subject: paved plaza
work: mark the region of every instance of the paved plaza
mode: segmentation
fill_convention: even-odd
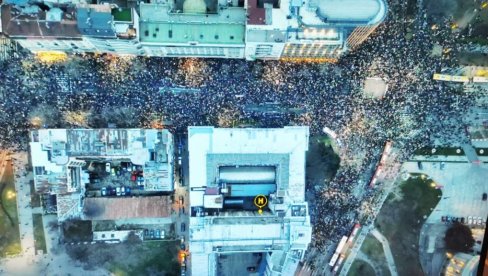
[[[442,186],[442,198],[427,220],[427,223],[431,223],[440,222],[442,216],[467,217],[469,216],[486,218],[488,211],[488,205],[486,201],[482,201],[482,194],[488,191],[488,181],[486,181],[488,174],[488,164],[484,163],[477,164],[467,163],[455,163],[445,162],[441,168],[441,162],[422,162],[423,166],[423,170],[419,170],[416,162],[406,162],[403,167],[403,170],[413,173],[422,173],[427,175],[434,180],[436,184]]]

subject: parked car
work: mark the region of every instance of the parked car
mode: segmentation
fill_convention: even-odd
[[[131,195],[131,188],[130,187],[126,187],[125,190],[126,195]]]
[[[107,188],[105,187],[104,186],[101,190],[101,194],[102,196],[106,196],[107,194]]]
[[[472,224],[473,222],[473,217],[472,216],[468,216],[468,224]]]
[[[182,250],[186,250],[186,246],[183,240],[180,244],[180,249]]]
[[[124,186],[122,186],[121,189],[121,194],[122,196],[126,195],[126,190]]]
[[[253,266],[249,267],[247,267],[247,271],[250,272],[255,272],[256,270],[257,269]]]
[[[442,216],[441,219],[442,222],[445,222],[446,220],[446,216]]]
[[[149,236],[150,238],[154,238],[154,230],[150,230]]]
[[[186,224],[185,223],[181,223],[181,230],[180,228],[181,232],[185,232],[186,230]]]
[[[158,228],[155,232],[155,238],[159,239],[161,236],[160,235],[160,231]]]
[[[116,195],[119,196],[121,195],[121,188],[120,187],[116,187]]]
[[[463,217],[461,217],[460,221],[463,225],[465,222],[465,218]]]
[[[488,197],[487,193],[483,193],[482,196],[482,200],[485,201],[486,201]]]
[[[144,231],[144,235],[146,238],[149,234],[149,231],[150,230],[146,229]]]
[[[480,217],[478,217],[477,223],[478,225],[482,225],[483,223],[483,219]]]
[[[109,162],[108,161],[105,165],[105,169],[107,173],[110,173],[111,171],[111,166]]]

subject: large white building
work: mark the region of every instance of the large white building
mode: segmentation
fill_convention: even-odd
[[[191,275],[219,275],[219,269],[228,266],[234,269],[241,269],[238,275],[246,274],[246,268],[232,263],[232,259],[245,259],[259,253],[262,257],[255,266],[260,275],[293,275],[311,240],[312,231],[308,207],[305,197],[305,160],[308,147],[309,131],[308,127],[287,127],[279,129],[223,129],[211,127],[189,127],[188,132],[190,187],[189,249],[191,256]],[[253,202],[257,195],[267,196],[268,204],[261,215]]]
[[[57,1],[45,0],[45,4],[41,9],[38,3],[25,0],[6,0],[1,6],[0,32],[17,41],[24,47],[34,52],[50,51],[111,53],[150,56],[183,57],[244,58],[249,60],[260,59],[321,59],[333,61],[346,51],[362,43],[386,17],[387,7],[385,0],[183,0],[152,0],[145,2],[126,2],[122,1],[112,4],[101,1],[96,4],[91,4],[85,1]]]
[[[34,178],[34,186],[38,193],[56,196],[58,217],[61,221],[70,218],[96,217],[85,212],[85,199],[95,204],[103,206],[117,198],[116,202],[125,201],[119,196],[132,194],[145,195],[160,195],[172,193],[174,187],[173,178],[173,136],[168,130],[146,129],[40,129],[31,131],[30,149]],[[107,215],[99,214],[99,217],[114,217],[107,208]],[[159,213],[149,214],[156,218]],[[128,204],[134,202],[130,200],[125,200]]]

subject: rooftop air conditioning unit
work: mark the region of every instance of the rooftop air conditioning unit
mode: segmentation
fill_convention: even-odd
[[[284,190],[278,190],[277,193],[277,197],[285,197],[286,193],[286,191]]]

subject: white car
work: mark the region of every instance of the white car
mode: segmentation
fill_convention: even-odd
[[[473,224],[473,217],[472,216],[468,216],[468,220],[467,221],[468,225],[469,225]]]
[[[482,225],[483,223],[483,221],[481,217],[478,217],[477,225],[478,223],[478,225]]]
[[[110,163],[107,162],[105,166],[106,172],[109,173],[111,172],[111,167]]]
[[[118,187],[116,189],[116,195],[119,196],[121,195],[121,189],[122,188]]]

